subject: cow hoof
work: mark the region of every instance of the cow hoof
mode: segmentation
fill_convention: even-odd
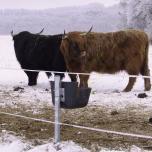
[[[151,85],[150,85],[146,87],[145,90],[146,91],[150,91],[151,87]]]
[[[36,85],[36,83],[28,83],[28,86],[32,86]]]
[[[147,88],[143,91],[150,91],[151,89],[152,88]]]
[[[130,92],[132,90],[127,88],[122,91],[124,92]]]

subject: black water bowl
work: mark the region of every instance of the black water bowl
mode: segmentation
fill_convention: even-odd
[[[62,96],[61,98],[61,102],[60,104],[61,108],[72,109],[85,107],[88,103],[91,90],[91,88],[80,88],[78,87],[78,83],[76,82],[61,82],[61,88],[64,88],[64,102]],[[54,103],[55,95],[55,85],[54,81],[50,81],[51,85],[52,98],[53,106],[55,102]]]

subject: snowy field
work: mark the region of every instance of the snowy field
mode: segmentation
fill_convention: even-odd
[[[17,61],[14,53],[12,37],[8,36],[0,36],[0,95],[5,91],[10,91],[12,98],[20,95],[21,100],[7,100],[7,97],[0,101],[0,106],[6,108],[4,107],[10,105],[12,106],[17,104],[34,105],[39,107],[46,102],[45,104],[52,107],[51,98],[50,87],[49,82],[45,74],[41,72],[38,79],[38,85],[33,87],[27,87],[27,78],[25,74],[22,70],[15,70],[16,69],[20,69],[20,66]],[[152,111],[152,92],[150,91],[145,93],[149,96],[148,97],[141,99],[137,97],[139,93],[144,93],[144,82],[142,78],[138,78],[136,83],[132,91],[128,93],[121,92],[126,86],[128,81],[128,77],[126,73],[122,72],[114,75],[92,73],[89,82],[89,86],[92,87],[92,91],[89,102],[89,106],[94,105],[103,106],[111,110],[121,110],[125,109],[129,107],[134,107],[135,109],[142,110],[143,113],[148,111]],[[18,152],[54,152],[56,151],[53,144],[46,143],[45,145],[34,147],[29,143],[25,142],[23,138],[19,138],[9,134],[5,129],[1,134],[0,141],[0,152],[11,152],[9,151]],[[71,141],[61,143],[61,148],[60,152],[88,152],[89,150],[82,148],[73,142]],[[152,67],[152,47],[150,47],[149,60],[150,70]],[[17,87],[24,88],[24,92],[14,92],[13,89]],[[140,149],[133,147],[131,149],[136,149],[135,151]],[[101,150],[102,152],[109,150]],[[41,99],[44,99],[42,104]],[[23,100],[27,98],[29,100]],[[13,68],[14,70],[10,70]],[[44,91],[47,89],[48,91]]]

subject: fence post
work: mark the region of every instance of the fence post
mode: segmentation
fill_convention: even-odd
[[[55,144],[59,143],[60,141],[60,115],[61,111],[60,106],[60,84],[61,86],[60,82],[61,84],[60,80],[60,76],[55,76],[55,136],[54,134],[55,138]]]

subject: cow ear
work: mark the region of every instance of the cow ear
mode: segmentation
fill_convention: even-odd
[[[62,37],[62,40],[64,40],[68,38],[68,36],[66,35]]]
[[[82,33],[79,35],[84,36],[88,33]]]
[[[86,56],[86,51],[81,52],[81,55],[79,56],[84,57]]]
[[[62,38],[62,40],[64,40],[68,38],[68,36],[67,35],[63,35]]]

